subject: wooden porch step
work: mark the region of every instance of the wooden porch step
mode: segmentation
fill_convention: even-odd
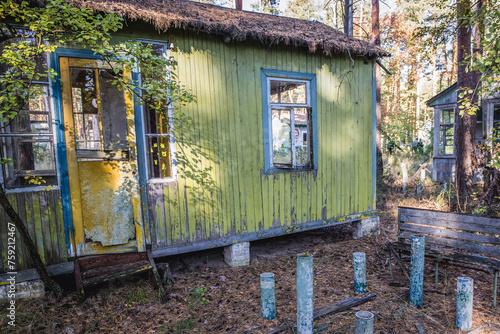
[[[89,288],[108,281],[151,270],[153,273],[154,280],[156,285],[160,290],[163,299],[166,300],[166,295],[154,261],[151,253],[148,249],[148,252],[117,254],[113,254],[80,258],[75,261],[74,270],[78,297],[80,301],[85,301],[85,288]]]

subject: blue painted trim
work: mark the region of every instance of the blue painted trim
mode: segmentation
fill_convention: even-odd
[[[72,218],[71,198],[70,197],[68,170],[67,162],[66,145],[65,139],[62,102],[62,92],[60,78],[60,74],[59,55],[57,51],[50,55],[50,62],[49,66],[58,74],[51,83],[53,104],[54,106],[54,119],[56,142],[56,152],[58,159],[58,165],[57,167],[61,192],[61,196],[63,215],[63,219],[65,232],[66,246],[68,256],[74,253],[72,249],[71,240],[74,239],[74,228]]]
[[[318,138],[317,115],[317,101],[316,96],[317,98],[316,83],[316,76],[312,74],[311,85],[311,95],[312,121],[312,128],[313,136],[312,140],[313,158],[313,164],[312,169],[318,169],[319,164],[318,157],[319,153],[318,148]]]
[[[134,116],[136,137],[137,157],[140,190],[141,202],[141,207],[143,219],[146,223],[144,228],[148,228],[148,232],[146,235],[146,244],[151,244],[150,235],[151,229],[149,217],[149,211],[147,185],[148,187],[147,176],[147,170],[145,150],[144,131],[144,120],[142,110],[142,106],[134,94]],[[135,83],[139,81],[139,74],[133,70],[132,75],[132,79]]]
[[[278,77],[290,79],[312,80],[315,79],[316,75],[315,74],[296,72],[273,70],[261,69],[262,73],[267,77]]]
[[[261,69],[262,102],[263,128],[264,158],[264,169],[265,173],[276,173],[284,169],[274,168],[271,166],[272,144],[270,141],[270,134],[271,124],[269,124],[268,105],[268,96],[267,77],[274,77],[290,79],[310,80],[310,100],[312,112],[312,131],[313,135],[312,142],[313,159],[312,164],[312,168],[297,168],[291,169],[296,171],[317,170],[318,168],[318,143],[317,120],[317,105],[316,76],[315,74],[285,71]]]
[[[209,249],[226,246],[241,242],[247,242],[279,236],[332,226],[343,224],[370,218],[378,216],[375,211],[368,211],[363,213],[341,217],[337,217],[326,220],[321,220],[289,226],[267,229],[260,231],[247,233],[215,239],[169,246],[153,248],[153,257],[161,257]]]
[[[55,53],[58,57],[70,57],[74,58],[93,59],[103,59],[100,55],[96,55],[93,51],[87,50],[83,50],[64,48],[57,48],[55,52]]]
[[[269,123],[268,106],[267,83],[267,70],[262,69],[261,72],[262,101],[263,128],[264,157],[264,171],[266,172],[270,171],[271,167],[271,155],[269,151],[272,149],[271,144],[269,139],[270,133],[271,124]]]
[[[372,169],[372,203],[371,208],[376,209],[376,191],[377,169],[377,160],[376,143],[377,137],[376,139],[377,134],[376,123],[376,68],[375,70],[376,62],[372,60],[372,119],[373,117],[372,123],[373,139],[372,148],[373,152],[372,163],[373,164]]]

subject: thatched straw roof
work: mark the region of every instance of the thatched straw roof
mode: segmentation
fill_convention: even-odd
[[[128,20],[141,20],[152,24],[158,30],[162,32],[171,28],[186,29],[213,34],[228,36],[237,41],[252,40],[257,40],[268,46],[278,44],[290,45],[306,48],[311,52],[320,51],[327,55],[350,52],[352,54],[368,56],[389,56],[388,53],[368,42],[352,38],[332,28],[321,23],[290,18],[237,10],[197,2],[182,0],[99,0],[95,1],[79,0],[66,0],[78,6],[83,6],[91,8],[97,11],[105,11],[114,12],[124,17]]]

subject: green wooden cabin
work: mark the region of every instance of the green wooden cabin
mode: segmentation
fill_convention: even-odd
[[[176,129],[175,136],[164,132],[165,121],[120,93],[110,84],[105,65],[90,52],[72,47],[61,47],[47,57],[46,64],[58,72],[60,80],[43,83],[47,93],[34,101],[19,120],[0,130],[1,157],[14,159],[14,166],[3,166],[2,176],[9,198],[27,224],[44,262],[55,272],[69,270],[72,259],[88,255],[143,251],[150,245],[156,257],[218,247],[348,222],[366,222],[375,220],[374,67],[376,58],[388,54],[369,43],[354,39],[320,23],[235,10],[204,4],[177,0],[153,1],[124,1],[82,2],[98,11],[117,11],[127,20],[126,29],[116,34],[116,41],[138,39],[154,45],[158,52],[173,56],[178,62],[177,75],[181,82],[198,100],[182,108],[194,119],[194,125]],[[2,211],[0,215],[1,271],[8,271],[8,216]],[[31,268],[26,251],[16,236],[16,270]],[[36,175],[48,182],[41,187],[27,183],[25,175]]]

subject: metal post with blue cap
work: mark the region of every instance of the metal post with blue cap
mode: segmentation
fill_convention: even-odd
[[[366,254],[362,252],[357,252],[353,254],[353,260],[354,282],[354,289],[356,293],[367,293],[366,265]]]
[[[296,281],[297,289],[297,332],[300,334],[312,334],[313,332],[313,288],[313,255],[306,253],[297,255]]]
[[[261,314],[264,319],[274,319],[276,314],[275,309],[275,287],[274,274],[267,272],[260,275],[261,299]]]
[[[458,277],[457,280],[456,305],[456,323],[457,327],[461,330],[470,330],[472,327],[473,301],[474,279],[467,277]]]
[[[410,305],[415,306],[422,306],[423,302],[423,279],[424,271],[425,249],[425,236],[418,235],[412,236],[411,247],[411,253],[410,276],[410,296],[409,301]]]

